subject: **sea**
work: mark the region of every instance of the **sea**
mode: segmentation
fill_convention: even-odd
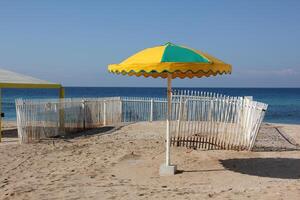
[[[269,104],[264,121],[266,122],[277,123],[300,124],[300,88],[172,88],[175,89],[199,91],[214,92],[221,94],[232,96],[253,96],[253,100],[261,102]],[[166,97],[166,88],[134,87],[65,87],[65,98],[97,97],[127,96],[129,97],[133,96],[138,97]],[[3,119],[8,121],[16,119],[15,103],[15,99],[20,98],[26,99],[57,98],[58,96],[58,90],[54,89],[2,89],[2,111],[5,115]]]

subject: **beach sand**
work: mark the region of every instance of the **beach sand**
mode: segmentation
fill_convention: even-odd
[[[218,150],[206,151],[171,147],[172,162],[178,165],[179,172],[176,176],[162,177],[158,175],[159,165],[164,162],[164,144],[165,122],[143,122],[120,127],[111,127],[86,132],[87,136],[76,135],[72,138],[43,140],[41,143],[20,145],[14,142],[5,142],[13,131],[4,135],[4,141],[0,146],[0,199],[240,199],[300,199],[300,164],[299,137],[300,125],[264,124],[259,133],[254,152],[243,152]],[[8,127],[13,128],[13,123]]]

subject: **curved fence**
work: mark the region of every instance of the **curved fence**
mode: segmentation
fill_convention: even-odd
[[[218,149],[233,149],[242,150],[246,149],[250,150],[253,146],[259,128],[263,119],[267,105],[262,103],[256,102],[251,99],[242,97],[229,97],[213,93],[182,91],[174,91],[172,95],[171,129],[171,143],[175,146],[185,146],[191,148]],[[70,134],[88,129],[117,124],[144,121],[161,121],[166,119],[167,107],[167,100],[163,98],[118,97],[108,97],[104,98],[84,98],[56,99],[30,100],[16,99],[16,105],[18,132],[21,143],[30,143],[44,138]]]

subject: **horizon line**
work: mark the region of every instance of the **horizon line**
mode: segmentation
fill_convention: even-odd
[[[180,86],[178,87],[176,86],[171,88],[228,88],[245,89],[300,89],[300,87],[229,87],[217,87],[219,86],[213,87],[188,87]],[[67,87],[87,88],[165,88],[168,86],[151,86],[153,87],[147,86],[113,86],[67,86],[61,85],[66,88]]]

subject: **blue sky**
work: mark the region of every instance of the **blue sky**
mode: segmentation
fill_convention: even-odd
[[[233,74],[208,78],[177,80],[173,81],[175,86],[192,87],[300,87],[300,1],[260,0],[245,1],[241,0],[175,1],[142,1],[113,1],[71,1],[59,0],[29,1],[0,0],[0,68],[12,70],[55,82],[61,83],[67,86],[145,86],[162,87],[166,85],[166,80],[160,79],[130,77],[113,75],[107,72],[107,65],[111,63],[117,63],[136,52],[145,48],[170,42],[195,48],[211,54],[233,65]]]

